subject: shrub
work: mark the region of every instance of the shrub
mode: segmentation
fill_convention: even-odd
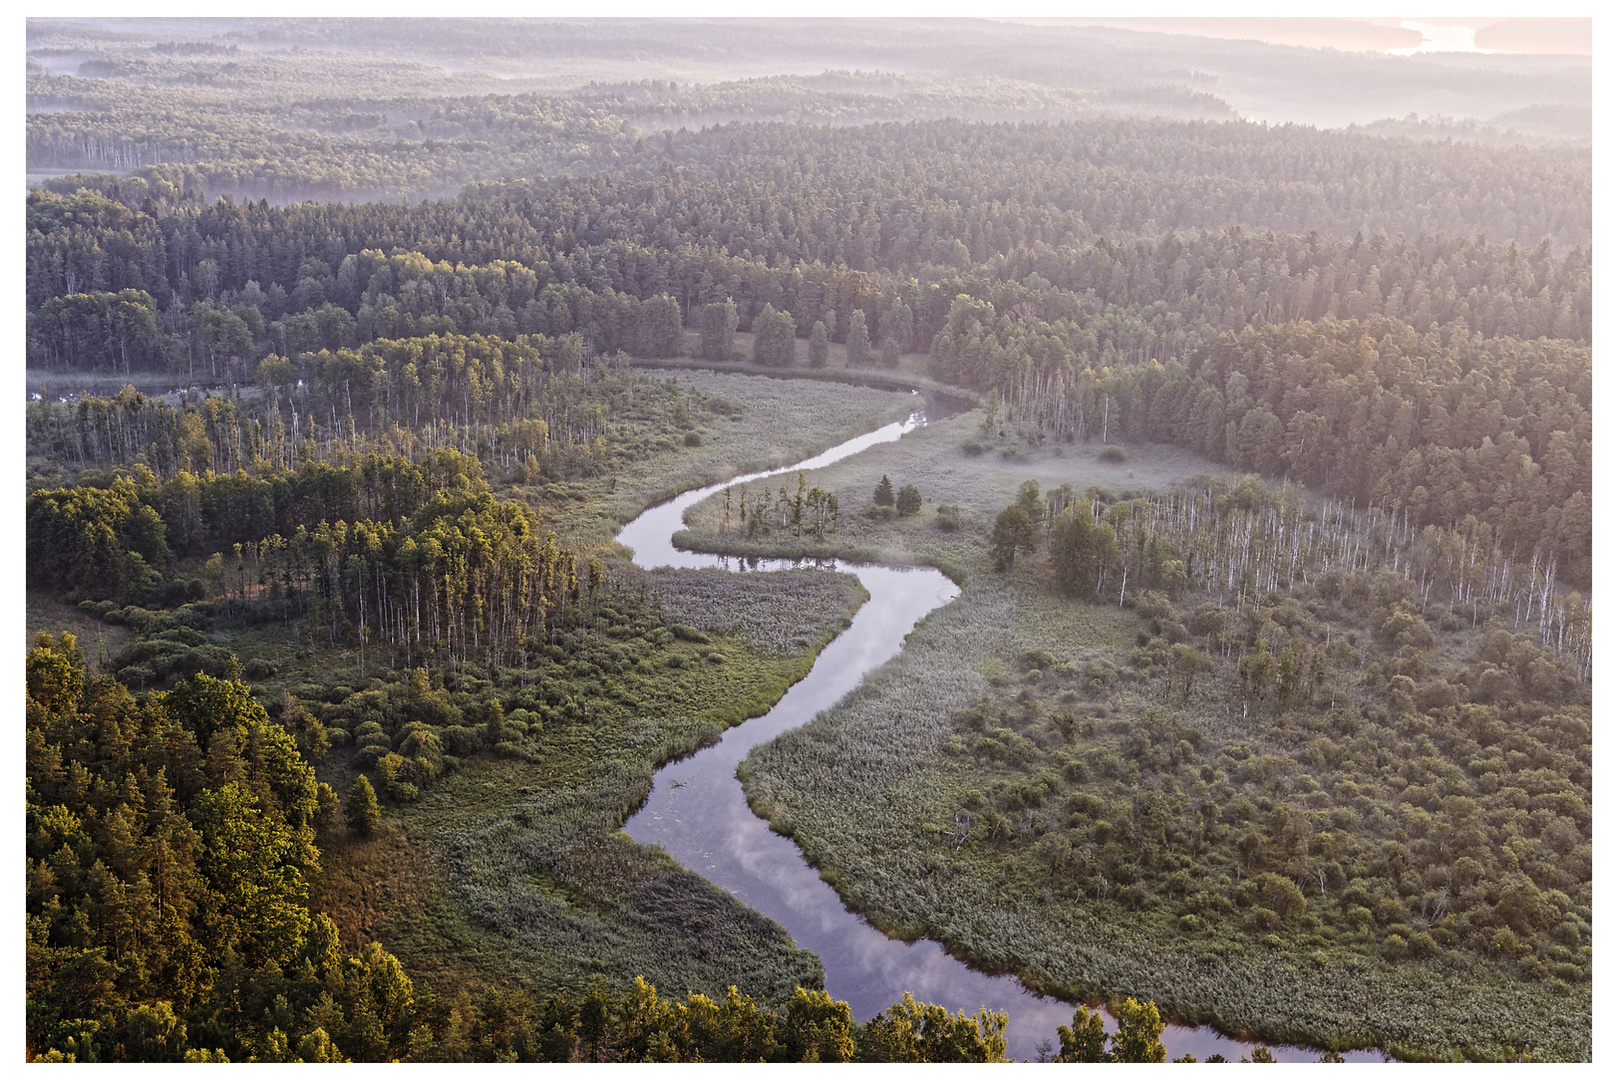
[[[346,819],[351,833],[362,838],[370,837],[377,829],[380,819],[379,807],[373,787],[364,776],[359,776],[351,788],[345,809]]]
[[[1114,445],[1108,445],[1101,450],[1098,456],[1101,461],[1114,464],[1123,462],[1127,459],[1127,455],[1122,448]]]

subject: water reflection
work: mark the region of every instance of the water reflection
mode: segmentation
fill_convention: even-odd
[[[948,955],[935,941],[892,941],[847,909],[790,840],[774,833],[748,807],[734,771],[752,748],[808,721],[852,690],[866,674],[898,653],[916,621],[958,595],[959,588],[935,570],[845,563],[837,559],[799,560],[728,557],[681,551],[669,540],[683,525],[683,511],[729,484],[695,490],[647,511],[621,531],[618,540],[633,549],[639,566],[714,567],[755,573],[807,565],[855,572],[871,595],[846,630],[823,650],[810,673],[793,687],[769,713],[727,731],[717,743],[660,769],[646,803],[623,827],[637,842],[661,845],[671,856],[786,927],[799,945],[822,956],[828,993],[849,1002],[857,1018],[866,1020],[910,991],[918,999],[972,1012],[982,1007],[1009,1013],[1008,1052],[1018,1058],[1033,1059],[1042,1040],[1055,1041],[1057,1026],[1072,1021],[1073,1004],[1031,995],[1014,977],[988,977]],[[903,422],[891,424],[789,468],[753,474],[728,482],[738,485],[792,470],[817,468],[902,435],[927,420],[924,409]],[[1172,1027],[1163,1034],[1171,1056],[1221,1054],[1235,1062],[1250,1049],[1207,1028]],[[1281,1046],[1273,1051],[1279,1060],[1316,1060],[1320,1052]],[[1380,1053],[1345,1054],[1351,1060],[1382,1060]]]

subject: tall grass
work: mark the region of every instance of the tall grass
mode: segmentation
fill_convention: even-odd
[[[658,763],[688,754],[732,726],[773,706],[868,595],[851,575],[806,570],[759,580],[778,591],[765,610],[737,609],[744,592],[725,575],[700,571],[643,572],[627,567],[625,589],[644,585],[684,636],[662,634],[656,677],[636,680],[632,708],[596,699],[591,724],[546,723],[511,742],[522,754],[508,759],[472,758],[414,803],[386,807],[382,838],[369,844],[338,843],[329,850],[322,898],[352,937],[375,937],[442,992],[461,982],[492,984],[515,980],[537,993],[580,988],[597,972],[622,988],[640,974],[674,990],[719,995],[735,984],[762,1001],[784,1002],[796,986],[818,987],[824,980],[818,956],[798,949],[783,929],[653,847],[640,847],[619,831],[628,814],[647,796]],[[325,778],[336,787],[352,781],[345,766],[333,762]]]
[[[577,487],[578,502],[550,507],[550,524],[572,543],[609,543],[618,528],[649,506],[688,490],[740,474],[789,464],[909,414],[916,409],[918,399],[910,393],[827,382],[797,381],[787,385],[777,378],[696,369],[672,371],[669,376],[681,385],[728,403],[727,414],[695,428],[702,444],[634,462],[613,476],[595,479]]]
[[[930,936],[983,970],[1016,972],[1031,987],[1073,999],[1148,996],[1179,1019],[1289,1041],[1344,1048],[1373,1045],[1409,1058],[1447,1057],[1587,1059],[1591,1052],[1591,1000],[1588,985],[1527,981],[1510,964],[1395,961],[1307,934],[1181,936],[1163,915],[1092,903],[1051,879],[1030,849],[996,858],[951,844],[952,812],[973,789],[988,787],[993,771],[944,747],[957,730],[952,716],[994,694],[1010,702],[1016,658],[1029,650],[1043,650],[1080,669],[1090,662],[1124,665],[1146,622],[1129,609],[1075,603],[1052,595],[1044,568],[1024,559],[1007,576],[992,573],[984,549],[988,524],[1024,479],[1143,492],[1205,469],[1193,455],[1136,447],[1116,466],[1071,449],[1033,448],[1022,462],[969,456],[958,450],[973,421],[963,418],[929,427],[810,476],[808,482],[836,491],[845,508],[833,548],[886,552],[906,561],[950,561],[966,582],[959,600],[933,613],[911,634],[902,653],[816,721],[755,749],[739,771],[752,806],[795,841],[847,904],[896,937]],[[928,503],[912,519],[852,515],[884,472],[897,484],[916,482]],[[719,537],[715,499],[688,512],[691,543],[748,547],[745,537]],[[962,525],[951,533],[929,519],[935,502],[958,505]],[[1144,698],[1113,694],[1109,707],[1124,718],[1145,707]],[[770,553],[790,554],[795,539],[778,535],[750,542]],[[1226,709],[1203,709],[1212,735]]]

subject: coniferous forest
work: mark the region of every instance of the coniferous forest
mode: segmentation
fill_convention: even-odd
[[[313,20],[30,19],[27,30],[26,225],[26,1057],[44,1061],[1165,1061],[1197,1031],[1242,1036],[1248,1061],[1369,1051],[1410,1060],[1589,1060],[1593,977],[1593,203],[1588,55],[1387,55],[1135,30],[967,21]],[[872,595],[828,558],[940,570],[960,595],[919,622],[899,655],[831,709],[751,751],[737,771],[748,801],[869,924],[1077,1007],[1034,1041],[1005,1010],[918,1002],[907,987],[869,1016],[827,991],[838,976],[773,918],[623,828],[654,791],[654,773],[774,707]],[[690,507],[676,542],[698,551],[812,561],[764,574],[639,566],[616,532],[671,495],[796,462],[911,414],[922,393],[960,408],[840,462],[735,484]]]

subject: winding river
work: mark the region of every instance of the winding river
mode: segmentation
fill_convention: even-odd
[[[956,597],[960,590],[937,570],[818,560],[814,564],[855,573],[871,595],[846,630],[823,649],[809,675],[794,685],[769,713],[727,731],[717,743],[660,769],[645,805],[623,827],[637,842],[660,845],[675,859],[786,927],[799,946],[819,953],[825,970],[825,989],[836,999],[848,1000],[857,1019],[866,1020],[910,992],[919,1000],[974,1012],[981,1007],[1008,1012],[1008,1054],[1032,1060],[1045,1039],[1054,1044],[1058,1025],[1071,1023],[1074,1004],[1031,994],[1012,976],[988,976],[955,959],[930,939],[911,943],[890,939],[847,909],[789,839],[774,833],[748,808],[735,770],[752,748],[810,720],[854,688],[866,674],[896,655],[918,620]],[[808,561],[773,559],[742,560],[675,549],[670,538],[683,527],[684,510],[726,487],[801,469],[812,470],[897,438],[920,424],[958,414],[964,406],[948,398],[928,396],[907,420],[886,425],[797,464],[691,491],[651,508],[623,528],[616,539],[633,550],[636,565],[766,571],[810,565]],[[1170,1056],[1221,1054],[1235,1062],[1250,1048],[1209,1028],[1172,1025],[1162,1035]],[[1271,1048],[1277,1060],[1316,1061],[1320,1051],[1283,1046]],[[1348,1060],[1381,1061],[1383,1055],[1364,1051],[1344,1054]]]

